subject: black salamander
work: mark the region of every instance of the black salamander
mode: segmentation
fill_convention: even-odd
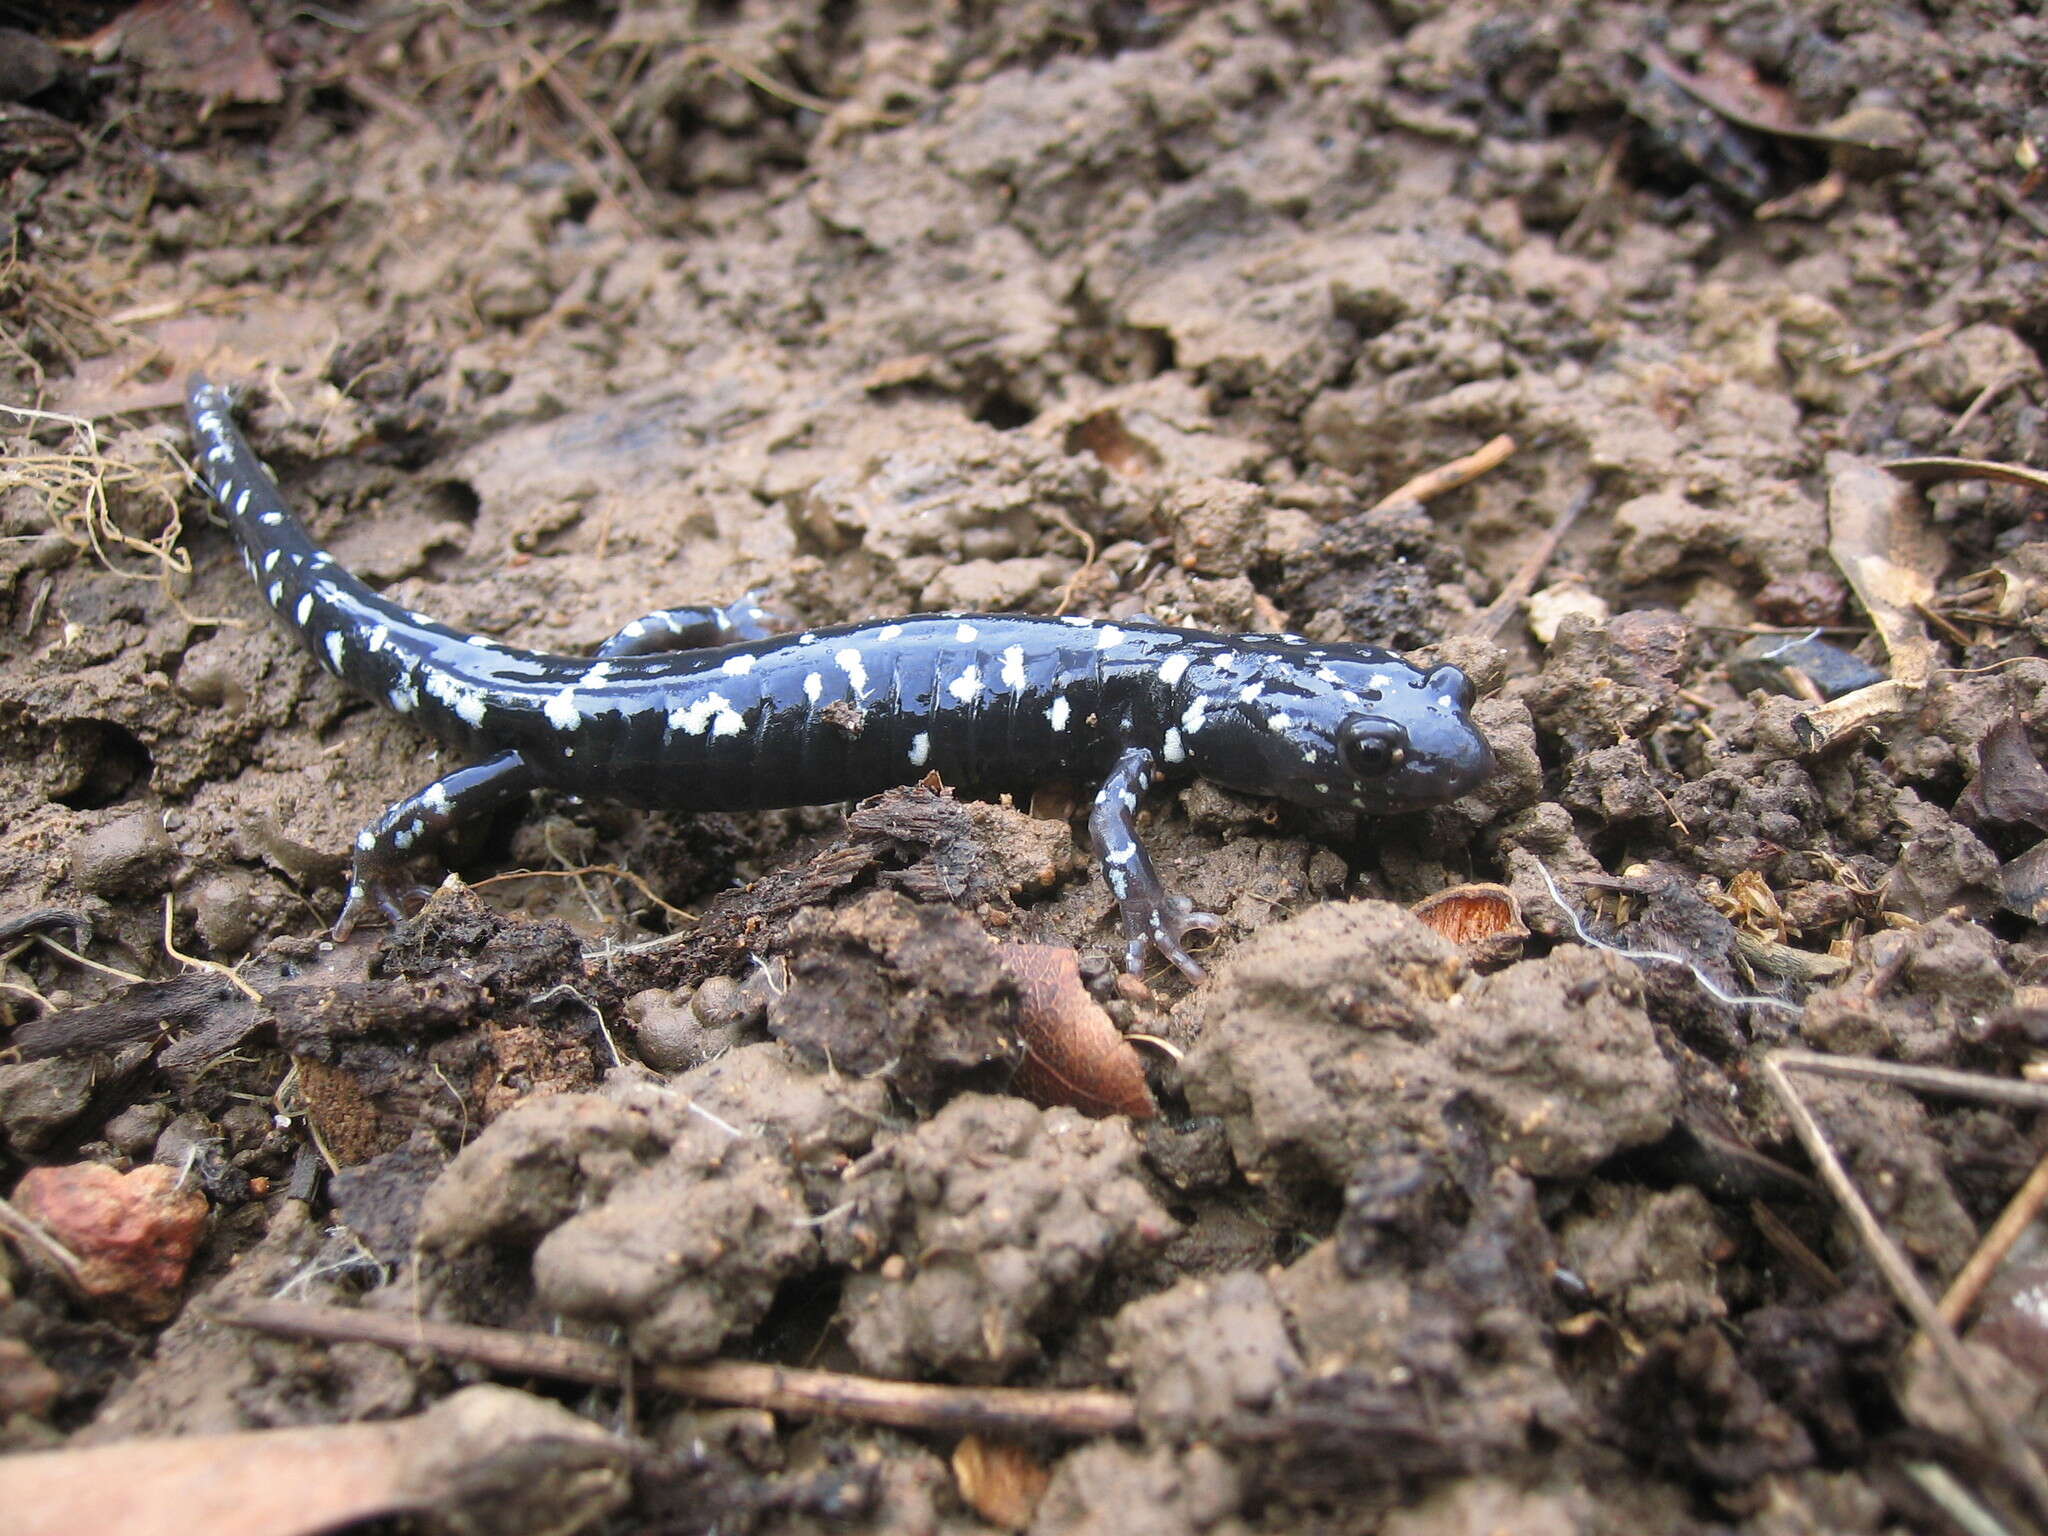
[[[1094,848],[1122,913],[1131,970],[1153,949],[1193,978],[1202,974],[1183,941],[1220,920],[1167,893],[1137,835],[1136,808],[1156,779],[1205,778],[1234,789],[1314,806],[1393,814],[1456,798],[1489,773],[1492,754],[1471,720],[1472,685],[1454,666],[1420,670],[1384,649],[1313,644],[1296,635],[1233,636],[1140,623],[1000,615],[925,615],[782,634],[750,598],[726,608],[676,608],[633,621],[590,657],[535,653],[442,625],[390,602],[334,562],[311,538],[234,422],[228,391],[199,377],[187,400],[201,468],[267,604],[329,672],[475,758],[391,807],[359,835],[340,936],[373,906],[397,919],[421,894],[406,867],[455,826],[542,786],[642,806],[704,811],[772,808],[853,800],[936,773],[957,786],[1014,787],[1063,778],[1099,785],[1088,821]]]

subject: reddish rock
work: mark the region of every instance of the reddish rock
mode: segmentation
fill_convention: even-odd
[[[20,1181],[12,1197],[16,1207],[80,1260],[79,1281],[89,1296],[118,1301],[140,1317],[154,1319],[169,1316],[205,1226],[209,1205],[197,1189],[179,1189],[176,1171],[158,1164],[145,1165],[125,1174],[99,1163],[33,1168]]]

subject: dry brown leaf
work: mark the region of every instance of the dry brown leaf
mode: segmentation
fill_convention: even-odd
[[[1081,982],[1076,951],[1060,946],[1005,944],[997,947],[1001,963],[1018,985],[1022,996],[1019,1025],[1027,1053],[1013,1083],[1018,1092],[1041,1106],[1067,1105],[1094,1116],[1122,1113],[1138,1120],[1155,1117],[1158,1111],[1144,1077],[1141,1059]]]
[[[1486,969],[1506,964],[1518,958],[1529,933],[1522,919],[1517,898],[1504,885],[1475,883],[1445,889],[1417,904],[1412,910],[1414,916],[1465,951],[1467,960],[1477,968]]]
[[[1950,552],[1944,538],[1927,522],[1923,500],[1907,483],[1878,465],[1840,451],[1828,455],[1830,554],[1855,592],[1886,647],[1892,677],[1815,708],[1804,719],[1813,745],[1818,749],[1854,729],[1876,725],[1910,707],[1931,674],[1938,657],[1923,618]]]
[[[1700,72],[1688,71],[1653,42],[1642,47],[1642,57],[1725,120],[1755,132],[1814,143],[1834,149],[1909,158],[1921,138],[1919,126],[1910,115],[1894,108],[1864,107],[1853,110],[1817,127],[1800,121],[1788,93],[1763,81],[1749,62],[1716,42],[1707,47]]]
[[[1029,1524],[1050,1479],[1050,1469],[1029,1450],[1017,1444],[969,1435],[958,1444],[951,1462],[961,1496],[986,1521],[1010,1529],[1020,1529]]]
[[[2048,473],[2025,465],[1961,457],[1929,456],[1888,461],[1882,466],[1886,471],[1916,484],[1925,485],[1954,481],[1987,480],[2016,485],[2037,490],[2048,491]]]

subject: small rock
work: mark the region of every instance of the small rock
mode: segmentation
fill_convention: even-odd
[[[1759,615],[1771,623],[1787,626],[1828,626],[1838,623],[1842,617],[1848,594],[1847,585],[1833,573],[1814,570],[1778,577],[1768,582],[1755,595],[1754,602]]]
[[[116,1150],[130,1157],[143,1157],[150,1152],[171,1117],[170,1107],[160,1103],[146,1102],[129,1106],[110,1119],[103,1130],[104,1137]]]
[[[153,812],[139,812],[97,827],[79,839],[72,853],[72,877],[83,890],[108,898],[153,894],[177,853]]]
[[[80,1260],[79,1280],[87,1295],[120,1303],[147,1320],[169,1317],[207,1222],[208,1203],[197,1190],[179,1188],[177,1172],[153,1163],[122,1174],[100,1163],[33,1168],[17,1184],[12,1200],[19,1210]]]
[[[90,1101],[95,1075],[93,1063],[85,1058],[52,1058],[16,1064],[0,1065],[0,1140],[17,1153],[34,1152],[49,1144],[56,1134],[86,1109]]]
[[[1611,608],[1605,599],[1576,582],[1565,582],[1552,585],[1532,594],[1526,604],[1528,627],[1533,637],[1546,648],[1554,640],[1561,622],[1567,614],[1580,614],[1598,626],[1610,618]]]
[[[12,28],[0,29],[0,101],[26,101],[46,90],[59,79],[63,71],[63,57],[57,49],[33,34]]]
[[[757,992],[746,988],[730,977],[715,976],[708,979],[699,987],[690,1004],[690,1010],[707,1030],[725,1032],[753,1031],[761,1027],[766,1019],[766,999]]]
[[[1780,636],[1759,636],[1740,647],[1724,664],[1731,684],[1744,693],[1759,690],[1796,697],[1811,697],[1800,680],[1807,682],[1823,699],[1833,699],[1883,680],[1885,674],[1846,650],[1818,639]]]
[[[718,1037],[706,1029],[689,1007],[690,994],[654,988],[638,992],[627,1000],[626,1011],[642,1060],[659,1072],[682,1072],[709,1059],[714,1052],[704,1049],[708,1041]]]

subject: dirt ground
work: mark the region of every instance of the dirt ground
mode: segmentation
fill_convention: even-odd
[[[1941,1297],[2048,1150],[2026,1069],[2048,1037],[2048,493],[2021,475],[1882,464],[1942,457],[2048,469],[2048,23],[2024,0],[1932,5],[1258,0],[816,0],[1,4],[0,273],[0,1024],[0,1449],[105,1458],[67,1494],[153,1485],[132,1438],[213,1435],[249,1483],[290,1488],[352,1436],[395,1421],[439,1456],[382,1507],[459,1530],[1560,1533],[2048,1530],[2048,1354],[2034,1232],[1953,1300],[1967,1388],[1917,1335],[1882,1260]],[[692,818],[546,798],[474,837],[420,918],[327,942],[356,830],[437,772],[432,744],[341,688],[264,621],[226,534],[184,475],[180,384],[197,366],[247,387],[249,435],[338,558],[413,609],[517,645],[582,652],[646,610],[747,592],[805,624],[941,609],[1067,612],[1370,641],[1466,666],[1500,769],[1457,805],[1390,823],[1291,811],[1203,786],[1155,798],[1146,837],[1174,887],[1225,919],[1201,981],[1119,978],[1115,909],[1075,835],[1084,785],[977,803],[915,785],[860,807]],[[448,1352],[266,1337],[217,1318],[277,1299],[624,1350],[632,1382],[463,1363]],[[975,1411],[1044,1388],[1037,1417],[864,1419],[670,1391],[658,1373],[715,1358],[951,1387]],[[1773,1074],[1785,1047],[1892,1065],[1905,1079]],[[1068,977],[1049,1039],[1020,943]],[[249,1498],[211,1532],[313,1529]],[[1813,1146],[1830,1148],[1875,1220],[1860,1228]]]

